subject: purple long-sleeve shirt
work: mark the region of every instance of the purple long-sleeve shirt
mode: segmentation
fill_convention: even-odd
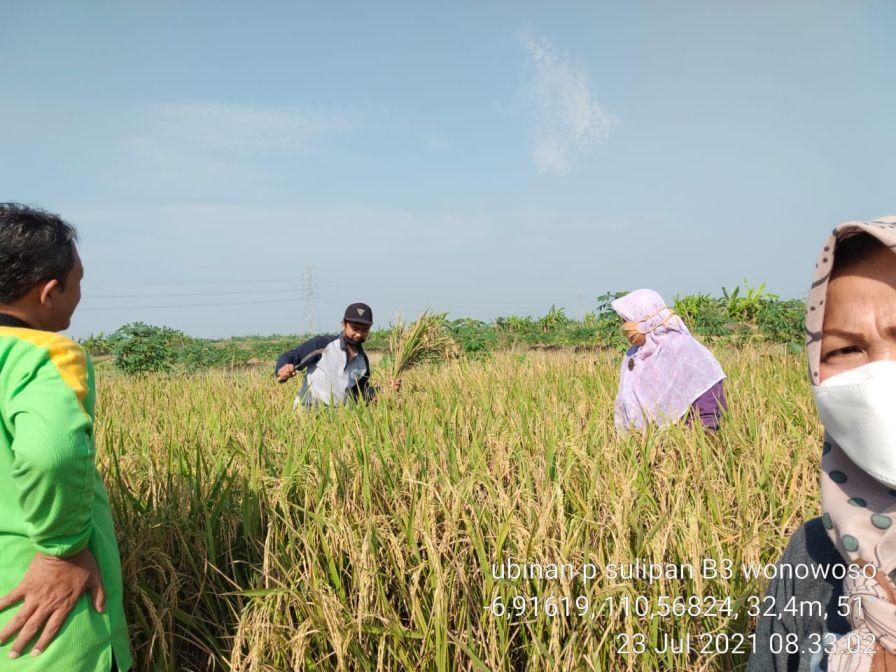
[[[723,381],[720,380],[699,397],[692,403],[691,408],[687,415],[686,424],[690,426],[695,415],[698,416],[702,424],[706,429],[717,430],[719,427],[720,417],[723,412],[727,410],[727,403],[725,397],[723,385]]]

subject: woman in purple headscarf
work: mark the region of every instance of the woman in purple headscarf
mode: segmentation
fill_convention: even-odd
[[[620,384],[615,406],[615,423],[620,432],[643,428],[647,423],[674,424],[683,417],[689,426],[695,414],[707,429],[718,429],[720,414],[727,409],[723,388],[724,372],[709,350],[695,340],[682,320],[665,303],[658,293],[649,289],[640,289],[613,301],[611,305],[624,321],[623,328],[632,347],[626,353],[621,366]]]

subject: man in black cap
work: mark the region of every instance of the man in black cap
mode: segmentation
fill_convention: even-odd
[[[344,403],[351,399],[373,400],[376,389],[369,384],[370,366],[363,344],[369,334],[373,322],[371,308],[365,303],[353,303],[345,309],[341,334],[316,336],[294,349],[284,353],[278,358],[275,368],[275,374],[278,382],[283,383],[292,378],[300,371],[305,371],[305,378],[294,405],[313,406],[318,404],[335,405]],[[393,388],[398,389],[400,381],[389,381]]]

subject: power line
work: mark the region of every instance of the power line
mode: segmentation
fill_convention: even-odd
[[[170,292],[127,294],[87,294],[87,300],[100,299],[176,298],[194,296],[231,296],[261,294],[286,294],[295,291],[295,280],[254,280],[252,281],[212,281],[182,282],[174,281],[124,285],[125,286],[150,286],[179,285],[194,286],[212,284],[217,285],[263,285],[290,284],[287,288],[185,292]],[[556,303],[556,298],[532,301],[467,299],[429,294],[425,297],[414,294],[399,296],[377,292],[364,292],[373,295],[378,299],[400,304],[410,301],[418,305],[423,303],[446,306],[452,305],[487,310],[540,310],[545,305]],[[310,279],[303,276],[302,285],[304,291],[310,289],[312,302],[321,299],[325,301],[356,300],[359,293],[357,289],[341,283],[315,277],[313,271]],[[322,294],[318,291],[322,288],[326,291]],[[205,305],[222,305],[220,304],[201,304]]]
[[[78,310],[86,311],[109,311],[132,310],[157,309],[196,308],[223,306],[233,306],[296,302],[305,301],[300,297],[288,298],[270,300],[244,301],[238,302],[226,302],[187,304],[156,305],[101,307],[85,307]]]
[[[228,279],[193,281],[172,280],[162,281],[153,281],[133,283],[120,282],[106,283],[90,283],[99,286],[108,286],[112,285],[117,286],[131,287],[176,285],[181,286],[206,285],[236,285],[281,284],[294,283],[294,279],[289,279],[286,278],[278,280],[238,280]]]
[[[89,299],[99,298],[108,299],[131,298],[167,298],[197,296],[209,296],[240,295],[264,293],[284,293],[295,292],[295,287],[286,289],[269,289],[247,290],[241,290],[214,292],[163,293],[153,294],[90,294]]]
[[[295,296],[295,280],[290,282],[291,288],[186,292],[170,292],[131,294],[100,294],[87,296],[87,304],[81,310],[96,311],[147,310],[236,306],[304,301],[305,311],[305,328],[310,332],[318,331],[317,300],[323,300],[326,305],[358,300],[358,290],[337,281],[321,280],[315,277],[314,267],[308,266],[303,270],[302,283],[302,298]],[[470,299],[429,295],[425,297],[410,295],[396,296],[391,293],[385,295],[375,292],[365,292],[375,300],[392,303],[409,312],[418,312],[426,308],[454,313],[475,312],[538,312],[549,304],[556,303],[556,299],[541,301],[518,301]],[[207,297],[251,295],[256,294],[288,294],[293,296],[270,299],[263,298],[247,301],[218,301],[177,304],[164,303],[127,306],[94,306],[89,303],[93,298],[114,300],[127,299],[160,299],[186,297]],[[236,281],[232,283],[240,285],[285,283],[285,280],[259,280],[250,282]],[[324,288],[323,296],[319,291],[320,287]],[[206,283],[182,283],[195,285]]]
[[[318,299],[322,299],[327,305],[356,300],[357,296],[347,294],[339,296],[328,294],[322,297],[314,290],[312,284],[310,293],[306,292],[301,298],[293,296],[274,299],[260,299],[248,301],[218,301],[182,304],[150,304],[126,306],[107,306],[85,305],[80,309],[85,311],[154,309],[187,307],[191,308],[264,304],[301,301],[305,304],[306,310],[305,318],[306,325],[313,326],[318,323],[316,307]],[[525,304],[513,303],[490,303],[472,302],[461,299],[450,301],[422,301],[413,297],[391,298],[377,295],[376,300],[388,301],[410,311],[427,309],[438,310],[444,309],[450,312],[462,312],[466,310],[480,311],[510,310],[536,312],[543,309],[544,305],[529,303]],[[185,293],[169,295],[138,295],[131,298],[172,298],[178,296],[206,296],[202,293],[196,294]],[[121,296],[113,298],[126,298]],[[313,310],[308,310],[309,305]]]
[[[461,298],[441,299],[436,297],[424,298],[417,296],[409,296],[399,297],[392,295],[384,295],[377,292],[367,292],[374,299],[402,305],[407,302],[412,302],[416,305],[428,304],[432,307],[452,305],[462,307],[476,308],[486,310],[539,310],[552,304],[558,304],[556,299],[539,302],[495,301],[471,301]],[[346,291],[334,294],[327,292],[325,298],[331,300],[356,301],[358,292],[350,293]]]
[[[429,303],[442,305],[450,304],[493,309],[502,307],[509,308],[539,309],[544,305],[557,304],[557,298],[539,300],[539,299],[523,301],[513,300],[471,300],[459,298],[455,295],[450,297],[429,294],[425,297],[412,294],[399,297],[390,293],[384,294],[374,291],[366,292],[378,299],[398,303],[413,301],[417,303]],[[342,299],[356,300],[358,290],[338,282],[324,279],[315,283],[327,291],[327,296]]]

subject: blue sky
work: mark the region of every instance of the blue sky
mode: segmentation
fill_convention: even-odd
[[[310,3],[272,2],[57,2],[7,3],[0,31],[0,199],[33,203],[58,212],[78,226],[87,274],[83,302],[69,333],[80,337],[136,320],[175,327],[197,336],[304,332],[303,272],[313,266],[316,318],[322,330],[334,329],[348,301],[368,301],[379,323],[429,307],[487,320],[502,314],[542,314],[553,302],[578,316],[604,291],[650,286],[666,296],[731,287],[745,278],[787,297],[803,297],[822,237],[838,222],[896,212],[892,159],[896,151],[896,41],[896,4],[890,2],[462,3]]]

